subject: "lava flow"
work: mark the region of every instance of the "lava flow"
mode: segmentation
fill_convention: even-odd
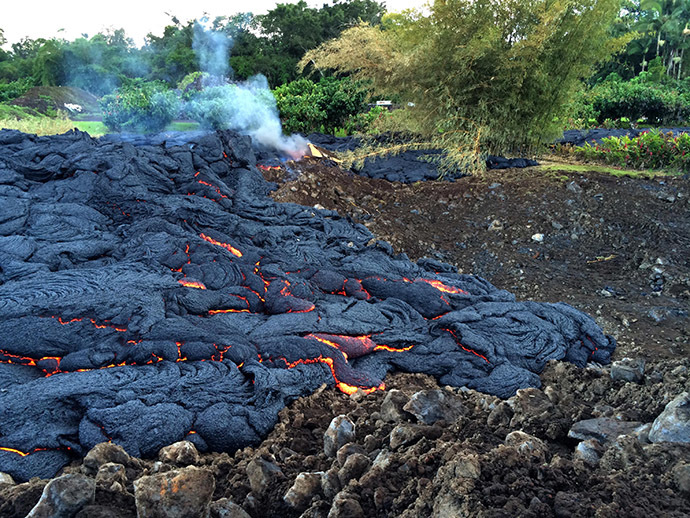
[[[271,431],[283,406],[328,384],[348,394],[383,390],[385,374],[394,371],[431,374],[442,382],[510,398],[518,389],[539,385],[539,373],[547,360],[565,359],[583,367],[589,360],[607,364],[616,345],[588,316],[567,305],[516,301],[512,295],[479,278],[455,273],[452,267],[429,258],[413,262],[378,242],[366,228],[332,212],[272,200],[268,195],[272,187],[257,169],[251,139],[228,132],[154,136],[111,135],[98,140],[78,131],[38,138],[6,130],[0,131],[0,316],[0,467],[18,481],[51,476],[102,441],[113,441],[134,456],[153,457],[164,446],[186,438],[201,451],[230,451],[257,443]],[[271,165],[284,158],[259,150]],[[334,158],[311,147],[311,157]]]

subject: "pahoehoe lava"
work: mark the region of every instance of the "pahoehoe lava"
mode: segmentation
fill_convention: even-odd
[[[230,132],[195,134],[185,143],[152,138],[136,145],[114,138],[93,139],[79,131],[43,138],[4,129],[0,137],[0,469],[19,480],[52,476],[63,466],[104,440],[121,444],[131,455],[150,456],[163,446],[182,439],[191,440],[201,451],[230,451],[257,442],[270,431],[284,405],[328,382],[346,392],[383,389],[385,373],[394,370],[432,374],[445,384],[468,387],[506,397],[523,387],[540,385],[538,374],[549,359],[564,359],[582,367],[590,360],[607,364],[616,345],[590,317],[563,303],[516,302],[514,296],[475,276],[457,274],[452,266],[432,260],[411,261],[372,237],[368,229],[330,211],[273,202],[267,195],[272,187],[259,173],[250,139]]]

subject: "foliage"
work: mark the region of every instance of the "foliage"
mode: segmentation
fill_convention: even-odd
[[[654,72],[654,68],[629,81],[621,81],[614,75],[587,91],[581,92],[575,96],[570,106],[572,118],[580,123],[587,121],[595,120],[595,124],[607,126],[606,122],[625,119],[657,125],[679,123],[687,120],[690,115],[690,91],[675,81],[656,82],[652,80]]]
[[[580,80],[588,76],[594,64],[605,59],[625,41],[613,42],[606,29],[618,14],[618,0],[444,0],[431,5],[429,14],[411,13],[384,21],[383,28],[361,25],[343,32],[341,37],[307,53],[300,62],[302,69],[311,64],[371,81],[374,92],[395,92],[414,104],[410,111],[414,125],[408,129],[418,132],[422,138],[443,146],[450,157],[470,168],[483,161],[461,147],[480,141],[482,152],[523,152],[557,135],[560,125],[555,121]]]
[[[18,79],[18,80],[7,83],[0,83],[0,102],[3,102],[11,100],[21,96],[30,89],[35,86],[33,78],[29,77]]]
[[[336,128],[343,128],[351,118],[366,109],[367,90],[360,84],[356,83],[348,78],[338,79],[327,77],[323,77],[316,83],[308,79],[300,79],[276,88],[273,92],[285,131],[309,133],[315,131],[334,132]]]
[[[638,169],[659,169],[663,168],[682,171],[690,171],[690,135],[685,133],[674,137],[672,132],[663,133],[658,130],[653,130],[648,132],[644,132],[637,137],[631,138],[627,136],[604,138],[600,145],[595,142],[589,143],[575,149],[575,155],[583,160],[598,161],[614,165]]]
[[[174,92],[168,90],[164,83],[153,81],[134,80],[119,88],[115,93],[103,97],[100,103],[103,111],[103,121],[110,130],[119,131],[161,131],[179,113],[179,101]]]

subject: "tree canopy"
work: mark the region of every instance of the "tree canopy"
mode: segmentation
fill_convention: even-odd
[[[430,13],[411,12],[384,19],[381,28],[364,24],[344,31],[340,37],[306,53],[300,63],[303,68],[311,64],[371,82],[375,92],[397,92],[404,100],[415,104],[408,111],[414,123],[414,130],[428,138],[447,140],[451,148],[466,149],[468,144],[481,142],[483,150],[507,152],[527,148],[553,137],[559,129],[553,122],[580,81],[590,75],[595,64],[604,61],[625,44],[626,40],[613,38],[608,29],[619,14],[619,0],[436,0],[430,7]]]

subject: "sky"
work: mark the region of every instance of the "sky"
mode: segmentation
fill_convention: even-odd
[[[0,25],[8,42],[7,47],[27,36],[32,39],[58,37],[72,41],[85,33],[91,36],[103,30],[124,28],[127,36],[133,38],[137,45],[143,45],[146,34],[151,33],[161,36],[165,26],[170,24],[170,16],[174,15],[182,22],[207,15],[211,18],[249,11],[255,14],[262,14],[274,7],[277,3],[297,3],[297,0],[255,0],[247,2],[212,0],[119,0],[102,2],[94,0],[30,0],[26,2],[14,0],[0,0]],[[423,5],[426,0],[385,0],[388,11],[397,11]],[[306,0],[311,7],[320,7],[328,0]]]

